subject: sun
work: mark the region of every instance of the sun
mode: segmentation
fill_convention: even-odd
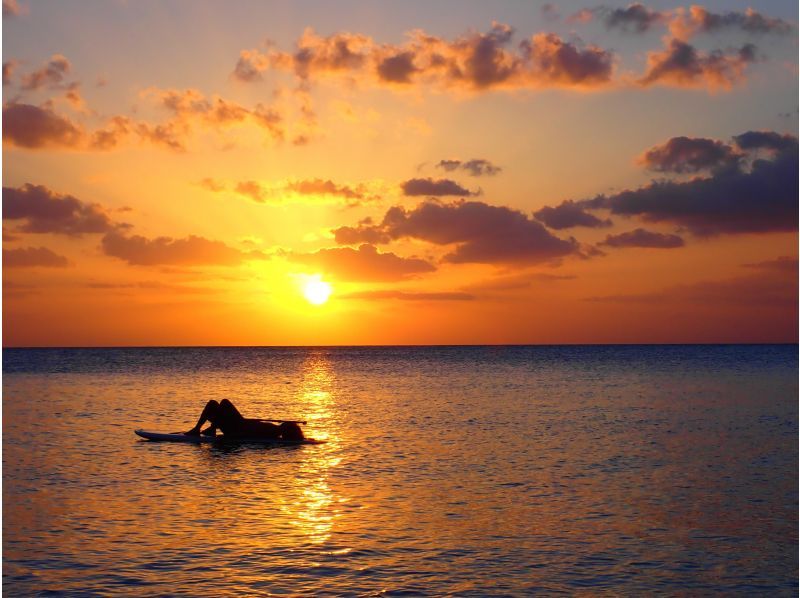
[[[330,284],[321,280],[320,276],[316,276],[308,279],[304,284],[302,290],[303,294],[307,301],[314,305],[321,305],[327,302],[332,292],[332,288]]]

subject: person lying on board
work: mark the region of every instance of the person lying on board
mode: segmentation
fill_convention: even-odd
[[[304,439],[304,434],[296,421],[283,421],[278,425],[264,420],[244,418],[232,402],[224,398],[221,402],[210,400],[204,408],[196,425],[184,434],[189,435],[202,435],[214,436],[218,428],[225,436],[238,437],[264,438],[294,441],[300,441]],[[201,432],[202,425],[208,421],[210,426]]]

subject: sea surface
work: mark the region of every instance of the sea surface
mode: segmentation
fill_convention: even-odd
[[[796,346],[549,346],[314,348],[17,349],[3,351],[3,589],[8,595],[145,596],[349,595],[501,595],[560,594],[796,595],[798,587],[798,352]],[[247,417],[307,419],[306,435],[327,440],[326,445],[272,448],[254,445],[220,446],[147,442],[134,435],[135,427],[167,432],[190,429],[207,399],[231,399]]]

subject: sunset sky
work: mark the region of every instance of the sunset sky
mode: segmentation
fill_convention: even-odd
[[[798,2],[708,2],[701,5],[570,2],[331,2],[71,1],[3,0],[3,346],[28,346],[755,342],[797,341],[798,103]]]

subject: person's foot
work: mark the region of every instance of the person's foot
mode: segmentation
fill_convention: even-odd
[[[204,436],[209,436],[213,437],[216,436],[216,427],[214,426],[209,426],[209,427],[200,433]]]
[[[184,435],[191,436],[199,436],[200,434],[200,430],[195,428],[192,429],[183,433]]]

